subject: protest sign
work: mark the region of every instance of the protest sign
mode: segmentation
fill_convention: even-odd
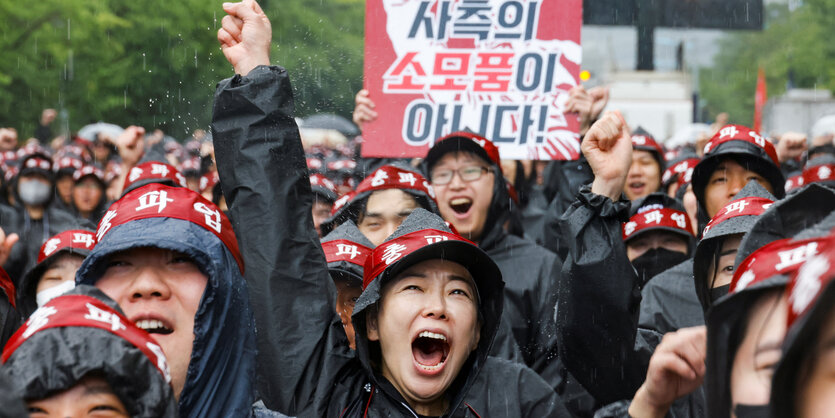
[[[435,139],[451,132],[468,130],[484,135],[498,145],[503,159],[574,159],[580,155],[577,114],[563,114],[569,90],[578,83],[581,56],[580,33],[582,18],[582,0],[368,0],[366,14],[365,85],[376,104],[377,120],[363,127],[363,157],[423,157]]]

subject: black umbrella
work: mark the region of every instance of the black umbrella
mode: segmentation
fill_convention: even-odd
[[[305,129],[328,129],[337,131],[349,138],[354,137],[360,134],[359,128],[351,121],[341,116],[333,114],[324,114],[316,114],[304,119],[301,127]]]

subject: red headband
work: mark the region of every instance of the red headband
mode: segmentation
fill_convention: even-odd
[[[0,266],[0,288],[5,292],[10,304],[14,308],[16,308],[16,300],[14,283],[8,275],[6,271]]]
[[[405,256],[419,249],[429,245],[444,241],[457,241],[473,243],[457,235],[445,231],[433,229],[424,229],[406,234],[386,242],[375,248],[366,262],[364,270],[363,290],[379,275],[388,267]]]
[[[793,276],[788,286],[788,302],[789,306],[787,318],[787,327],[791,327],[796,320],[807,312],[818,298],[828,283],[835,278],[835,274],[832,274],[835,263],[835,240],[831,234],[826,240],[818,255],[811,256],[806,260]]]
[[[37,168],[48,171],[51,171],[52,167],[52,163],[48,160],[43,158],[37,157],[31,157],[26,160],[23,168]]]
[[[753,196],[732,201],[720,210],[707,224],[703,231],[702,236],[706,235],[710,229],[723,222],[729,219],[740,216],[759,216],[769,208],[774,202],[766,198]]]
[[[622,237],[624,241],[632,237],[639,232],[644,230],[665,227],[680,230],[692,236],[693,232],[689,217],[685,212],[669,208],[660,208],[638,213],[632,216],[629,222],[624,223],[622,227]]]
[[[326,177],[317,173],[310,175],[310,182],[311,186],[317,186],[322,187],[331,192],[335,194],[337,193],[336,187],[333,182]]]
[[[495,166],[501,167],[500,153],[498,147],[491,141],[479,135],[470,132],[462,131],[451,133],[439,139],[435,144],[441,143],[442,141],[458,137],[461,137],[469,139],[483,149],[489,158]]]
[[[42,262],[48,257],[63,249],[68,249],[91,250],[95,247],[96,239],[94,233],[84,230],[69,230],[58,234],[47,240],[42,246],[40,250],[37,262],[38,264]]]
[[[714,149],[721,144],[731,141],[737,140],[749,143],[763,149],[776,166],[780,167],[780,165],[775,148],[769,141],[754,131],[746,127],[739,125],[728,125],[719,130],[704,148],[704,154],[707,155]]]
[[[384,165],[365,178],[354,191],[343,196],[336,201],[331,212],[332,216],[338,212],[341,208],[353,200],[355,196],[361,193],[387,189],[404,189],[420,191],[424,193],[434,200],[435,196],[434,192],[428,181],[420,174],[389,165]]]
[[[809,184],[815,182],[835,181],[835,164],[825,164],[811,167],[803,171],[802,177],[803,179],[803,184]]]
[[[74,181],[78,181],[85,176],[92,175],[96,177],[100,181],[104,182],[104,174],[102,170],[94,166],[90,165],[86,165],[81,168],[76,170],[73,174]]]
[[[747,257],[738,267],[733,277],[730,287],[730,293],[742,291],[752,285],[780,274],[789,274],[794,272],[809,258],[820,253],[832,250],[833,239],[815,238],[803,240],[795,240],[788,238],[770,243],[762,247]]]
[[[129,189],[131,185],[139,181],[152,179],[155,180],[161,180],[165,179],[170,180],[173,184],[186,187],[186,179],[176,168],[168,164],[160,162],[145,162],[131,169],[126,177],[123,189],[125,190]]]
[[[167,383],[171,382],[167,361],[161,348],[155,340],[148,334],[134,325],[131,321],[98,299],[84,295],[63,295],[52,300],[34,312],[26,322],[12,337],[6,345],[2,354],[2,360],[4,364],[19,346],[24,343],[33,335],[40,331],[51,328],[68,327],[85,327],[103,329],[129,342],[145,354],[149,360],[160,372]]]
[[[688,169],[692,170],[698,163],[700,160],[697,158],[690,158],[682,161],[668,168],[664,173],[662,177],[662,182],[665,183],[671,179],[675,175],[686,173]]]
[[[634,148],[650,148],[657,152],[662,160],[666,157],[662,147],[655,141],[652,137],[644,135],[632,135],[631,140]]]
[[[135,220],[159,217],[181,219],[202,227],[215,235],[224,243],[236,260],[243,275],[244,269],[244,264],[232,226],[227,217],[211,202],[202,197],[197,193],[182,187],[172,187],[157,183],[153,183],[133,190],[112,204],[100,222],[96,234],[99,243],[111,228]]]
[[[364,269],[366,261],[372,252],[372,249],[348,240],[342,239],[321,243],[328,263],[343,261],[354,264]]]

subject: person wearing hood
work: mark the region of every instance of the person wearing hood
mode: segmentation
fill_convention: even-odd
[[[84,259],[94,247],[96,238],[93,232],[85,230],[68,230],[54,236],[45,242],[40,250],[37,263],[34,268],[27,272],[21,281],[20,286],[16,294],[17,309],[23,318],[27,318],[38,308],[53,298],[75,288],[75,276]]]
[[[832,340],[835,333],[835,317],[833,307],[835,268],[835,235],[831,230],[827,237],[827,245],[808,257],[790,280],[788,287],[788,311],[785,318],[788,330],[783,346],[783,355],[774,373],[770,397],[770,416],[776,418],[829,416],[832,410],[832,394],[835,388],[830,377],[835,364],[832,360]]]
[[[334,203],[337,199],[337,194],[336,187],[332,181],[323,175],[318,173],[311,173],[310,178],[311,188],[314,194],[314,199],[312,213],[315,228],[318,234],[322,237],[321,224],[327,220],[333,208]]]
[[[225,4],[225,11],[239,20],[225,18],[218,36],[226,56],[238,75],[220,83],[216,94],[212,124],[220,176],[245,257],[264,261],[247,274],[258,326],[260,375],[266,382],[259,387],[267,407],[286,413],[307,416],[398,416],[433,415],[456,416],[568,416],[553,390],[535,373],[521,365],[487,356],[500,319],[503,300],[501,272],[489,256],[476,246],[450,231],[439,217],[419,208],[412,211],[389,238],[373,250],[362,274],[365,289],[355,305],[352,320],[356,333],[356,353],[350,354],[334,304],[335,291],[311,218],[312,197],[301,142],[293,117],[292,90],[285,69],[269,65],[270,24],[256,2]],[[236,37],[243,30],[252,36],[245,38]]]
[[[20,170],[15,181],[16,201],[20,203],[17,209],[19,216],[18,225],[5,232],[16,232],[21,236],[20,244],[23,260],[23,269],[8,270],[12,277],[22,278],[24,272],[33,268],[37,261],[40,248],[50,237],[69,229],[93,229],[93,224],[89,221],[78,218],[70,213],[52,206],[49,202],[53,196],[52,185],[53,172],[51,159],[44,154],[37,153],[28,155],[20,161]],[[12,257],[18,260],[17,251],[13,250]]]
[[[320,223],[320,229],[325,235],[335,227],[348,220],[354,222],[360,230],[374,245],[378,245],[396,229],[407,215],[416,208],[420,207],[435,213],[439,212],[435,200],[435,193],[429,183],[418,171],[404,164],[394,163],[384,165],[376,169],[361,182],[354,191],[344,195],[335,201],[330,218]]]
[[[648,264],[640,256],[648,250],[654,251],[646,257],[654,257],[662,247],[673,251],[666,263],[674,264],[677,259],[692,254],[693,237],[689,219],[680,204],[660,193],[650,195],[635,204],[631,218],[629,212],[630,202],[622,196],[632,162],[632,135],[619,113],[609,111],[586,134],[582,149],[595,174],[592,184],[581,188],[578,199],[561,218],[561,228],[573,237],[558,286],[557,334],[560,341],[560,355],[567,368],[601,405],[630,398],[643,380],[651,351],[640,358],[633,358],[633,345],[641,345],[640,335],[636,336],[640,291],[647,279]],[[637,267],[641,267],[642,278],[638,276]]]
[[[176,407],[167,360],[159,344],[147,333],[128,320],[115,302],[93,287],[80,286],[65,295],[55,298],[43,306],[15,334],[3,350],[0,371],[4,378],[16,383],[9,394],[25,401],[31,416],[72,417],[107,412],[116,417],[176,417]]]
[[[553,324],[556,302],[556,280],[551,274],[559,274],[561,264],[554,254],[522,236],[519,220],[514,212],[515,204],[509,196],[505,180],[502,174],[499,150],[490,140],[472,132],[454,132],[437,140],[424,159],[425,170],[436,194],[440,213],[462,236],[477,243],[497,264],[506,278],[504,319],[512,330],[526,364],[537,372],[557,390],[564,392],[567,378],[556,355],[557,339]],[[581,388],[575,388],[582,394]]]
[[[60,205],[60,209],[69,210],[72,208],[73,190],[75,183],[73,176],[76,170],[80,169],[84,166],[84,162],[79,157],[71,156],[56,157],[56,162],[54,166],[55,172],[55,191],[54,204]]]
[[[688,154],[671,163],[662,176],[662,189],[669,197],[678,197],[678,191],[685,183],[689,183],[692,176],[692,171],[700,160],[693,154]],[[688,173],[690,173],[688,178]]]
[[[702,233],[708,221],[739,194],[744,187],[753,180],[771,195],[764,195],[758,190],[760,196],[772,200],[784,197],[785,178],[782,174],[774,146],[756,132],[740,125],[727,125],[719,130],[705,146],[703,157],[693,170],[691,181],[692,191],[698,204],[698,230]],[[650,330],[659,336],[675,330],[704,324],[704,313],[694,289],[694,264],[692,258],[664,272],[651,280],[642,291],[639,325],[642,329]],[[719,298],[728,287],[716,287],[713,299]]]
[[[255,399],[255,332],[246,284],[243,278],[244,265],[231,224],[215,205],[190,189],[150,182],[127,193],[111,205],[96,231],[97,243],[80,267],[76,277],[77,284],[93,284],[118,303],[129,320],[153,336],[167,355],[171,371],[173,389],[178,401],[177,410],[180,417],[213,416],[252,416]]]
[[[355,340],[355,332],[351,320],[354,307],[363,290],[362,284],[364,268],[366,261],[370,255],[374,246],[359,230],[353,222],[349,220],[343,223],[322,239],[322,247],[328,266],[328,270],[336,288],[336,295],[335,306],[348,340],[348,344],[352,350],[356,349]]]
[[[76,171],[73,175],[73,179],[75,184],[72,190],[72,198],[73,206],[78,216],[95,224],[100,220],[107,206],[106,185],[104,178],[104,172],[98,167],[91,165],[87,165]]]

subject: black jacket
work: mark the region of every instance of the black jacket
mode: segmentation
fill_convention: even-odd
[[[317,416],[414,416],[413,412],[387,381],[372,371],[363,342],[362,322],[353,317],[357,328],[358,350],[355,354],[345,345],[342,327],[334,308],[335,291],[311,218],[312,196],[302,146],[294,119],[294,104],[288,74],[281,67],[261,67],[254,69],[247,77],[236,76],[219,84],[215,99],[212,124],[222,185],[248,269],[246,275],[258,331],[258,365],[260,394],[268,407],[292,415]],[[562,403],[537,375],[523,366],[487,357],[492,335],[483,335],[477,351],[479,359],[470,370],[462,369],[468,381],[456,391],[450,404],[450,416],[505,416],[510,410],[510,416],[567,416]]]
[[[621,223],[628,220],[630,202],[625,200],[615,202],[603,196],[591,193],[589,185],[580,189],[575,202],[560,220],[560,227],[570,239],[566,241],[569,249],[559,282],[557,318],[557,334],[560,341],[559,354],[566,367],[591,394],[602,404],[631,398],[644,379],[649,357],[637,360],[633,348],[636,344],[639,306],[641,301],[640,282],[634,269],[628,259],[622,237]]]

